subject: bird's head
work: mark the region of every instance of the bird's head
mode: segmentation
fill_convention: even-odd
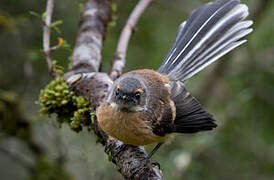
[[[144,110],[145,107],[147,94],[146,93],[147,90],[144,83],[139,79],[136,77],[123,77],[123,76],[117,80],[114,84],[114,86],[111,91],[109,96],[108,101],[111,105],[116,107],[117,108],[122,111],[125,111],[136,112]]]

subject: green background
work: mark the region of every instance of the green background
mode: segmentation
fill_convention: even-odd
[[[215,131],[199,133],[194,135],[178,135],[169,143],[163,146],[152,159],[160,163],[166,180],[191,179],[274,179],[274,51],[274,1],[251,0],[243,2],[249,5],[251,17],[254,21],[254,32],[247,37],[248,42],[188,81],[187,88],[217,120],[218,127]],[[47,153],[47,158],[52,161],[62,154],[65,158],[64,169],[74,178],[79,180],[94,179],[122,179],[115,166],[109,162],[102,146],[98,144],[92,132],[85,131],[78,133],[73,132],[65,125],[59,128],[54,116],[50,117],[39,115],[39,106],[34,103],[38,98],[40,90],[49,83],[51,79],[47,70],[44,56],[41,52],[42,44],[42,23],[40,19],[30,14],[30,10],[42,15],[46,5],[46,0],[0,0],[0,89],[17,94],[23,114],[30,119],[34,127],[33,132],[36,140]],[[205,0],[156,0],[145,12],[138,23],[137,30],[132,36],[127,54],[126,71],[141,68],[157,69],[170,48],[179,24],[186,19],[189,13],[203,3],[209,2]],[[63,24],[59,26],[61,33],[53,31],[51,45],[58,44],[57,38],[62,36],[73,48],[81,12],[85,1],[81,0],[68,0],[66,1],[56,1],[53,17],[53,21],[62,20]],[[103,51],[103,71],[109,71],[120,32],[129,14],[138,1],[134,0],[117,0],[116,26],[108,28]],[[33,175],[21,164],[0,150],[0,169],[1,179],[30,179]],[[32,154],[24,144],[24,141],[0,131],[0,148],[8,149],[13,154],[30,162],[33,161]],[[71,59],[72,48],[58,49],[53,54],[54,59],[62,66],[67,67]],[[261,8],[265,1],[267,4]],[[153,147],[147,147],[149,151]]]

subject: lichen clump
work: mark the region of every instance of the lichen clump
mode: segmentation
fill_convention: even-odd
[[[84,126],[88,126],[88,130],[90,130],[90,125],[92,124],[91,117],[91,108],[89,107],[89,103],[83,98],[85,97],[80,96],[75,99],[76,103],[75,104],[77,107],[77,111],[74,111],[73,117],[71,119],[70,126],[73,130],[78,131],[82,130],[83,125]]]
[[[58,122],[62,123],[67,122],[73,131],[78,132],[82,130],[83,126],[87,126],[91,130],[92,124],[91,117],[93,113],[89,105],[89,102],[85,100],[83,96],[77,96],[71,91],[70,91],[65,79],[63,78],[57,78],[49,83],[40,93],[39,99],[37,103],[42,106],[41,113],[50,115],[53,114],[57,114],[57,118]]]

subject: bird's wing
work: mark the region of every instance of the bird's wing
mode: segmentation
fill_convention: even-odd
[[[178,81],[176,82],[172,82],[171,95],[171,99],[174,101],[176,109],[176,117],[174,121],[174,125],[173,132],[182,133],[193,133],[201,131],[211,130],[217,126],[211,114],[210,114],[205,110],[203,108],[199,102],[193,97],[189,94],[184,87],[183,83],[182,83]]]

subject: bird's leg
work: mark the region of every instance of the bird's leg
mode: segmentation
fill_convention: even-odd
[[[150,153],[149,152],[148,158],[150,159],[153,155],[156,151],[157,153],[157,151],[163,143],[158,143]]]

